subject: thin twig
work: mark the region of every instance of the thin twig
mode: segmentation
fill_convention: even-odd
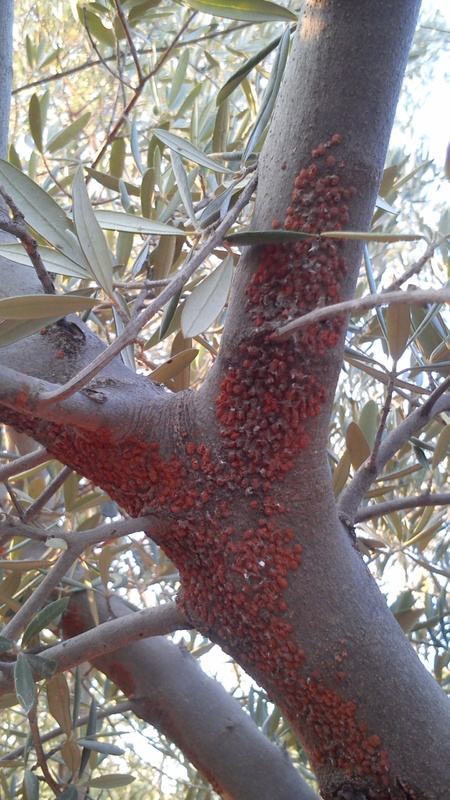
[[[101,160],[108,147],[114,140],[121,129],[128,120],[131,112],[138,100],[146,84],[157,72],[162,66],[170,55],[173,49],[177,44],[189,25],[198,12],[194,11],[189,17],[186,22],[178,32],[171,43],[164,52],[154,68],[148,73],[134,90],[134,94],[111,131],[109,133],[91,165],[91,168],[95,168]]]
[[[285,340],[302,328],[313,323],[327,320],[348,312],[365,311],[386,305],[398,304],[409,305],[423,305],[430,302],[441,303],[450,303],[450,289],[440,289],[436,290],[418,290],[407,292],[400,291],[371,294],[361,298],[341,302],[323,307],[319,307],[301,317],[297,318],[278,328],[275,337],[281,341]]]
[[[102,66],[103,61],[112,61],[116,59],[116,54],[103,59],[92,60],[88,58],[83,64],[57,72],[51,74],[22,85],[12,90],[11,95],[13,96],[29,89],[44,85],[48,83],[55,82],[78,73],[94,67]]]
[[[52,496],[56,495],[55,494],[73,472],[71,468],[64,466],[59,473],[45,488],[39,497],[29,506],[24,515],[24,521],[28,522],[34,519]]]
[[[102,66],[107,70],[115,80],[121,83],[122,79],[121,76],[108,66],[107,61],[102,55],[98,48],[96,43],[91,34],[89,25],[87,17],[87,11],[86,7],[83,7],[83,11],[84,25],[87,34],[91,45],[99,60]],[[116,59],[116,56],[113,57]]]
[[[71,200],[72,199],[72,195],[56,177],[53,173],[49,164],[45,153],[41,153],[41,157],[48,174],[48,175],[64,196]]]
[[[420,272],[427,262],[434,254],[435,250],[445,241],[446,237],[440,237],[438,240],[428,243],[424,254],[412,265],[407,269],[405,273],[386,287],[383,291],[384,292],[396,291],[409,279]]]
[[[23,520],[24,514],[25,513],[16,496],[16,494],[13,488],[10,484],[8,480],[4,480],[4,485],[7,491],[12,504],[15,509],[18,516],[20,520]]]
[[[36,701],[31,709],[28,713],[28,719],[36,753],[37,761],[48,784],[57,797],[60,793],[60,787],[50,772],[42,745],[37,718],[37,699]]]
[[[352,522],[354,522],[360,504],[364,496],[377,476],[388,462],[414,434],[423,429],[432,417],[444,412],[450,410],[450,395],[443,396],[439,386],[429,397],[424,404],[410,413],[408,417],[389,433],[381,443],[375,463],[371,469],[367,469],[367,461],[360,466],[349,485],[343,492],[339,499],[338,506],[341,515]]]
[[[401,497],[388,501],[374,505],[362,508],[358,511],[355,517],[355,522],[360,523],[380,516],[384,516],[394,511],[419,508],[433,506],[441,506],[450,505],[450,493],[435,493],[437,494],[418,495],[411,497]]]
[[[405,554],[413,561],[418,565],[426,569],[430,572],[434,574],[438,574],[450,580],[450,570],[446,570],[437,566],[431,562],[427,561],[423,555],[419,558],[414,556],[409,549],[409,551],[405,551]]]
[[[40,408],[64,400],[80,390],[123,350],[127,346],[132,344],[142,329],[161,308],[183,287],[186,282],[222,240],[225,234],[236,220],[239,214],[249,201],[257,183],[256,173],[251,179],[231,210],[225,216],[207,241],[191,259],[187,261],[181,269],[173,278],[171,282],[137,317],[130,321],[120,336],[84,369],[64,385],[53,391],[42,393],[38,401]]]
[[[172,282],[172,278],[165,278],[165,279],[134,281],[127,282],[125,281],[113,281],[113,286],[118,288],[135,289],[150,289],[154,287],[166,286]]]
[[[0,186],[0,194],[3,198],[10,209],[13,217],[12,222],[5,221],[0,224],[0,228],[20,239],[35,269],[37,276],[40,281],[45,293],[50,294],[55,294],[56,292],[54,285],[38,251],[37,241],[31,237],[25,221],[24,215],[20,210],[6,191],[3,186]]]
[[[13,89],[11,94],[13,96],[29,89],[44,85],[51,82],[55,82],[93,67],[100,66],[107,62],[116,60],[117,55],[113,55],[96,59],[87,59],[83,64],[57,72],[51,74],[27,83]],[[229,28],[225,30],[220,29],[195,39],[191,39],[189,43],[190,48],[195,44],[201,44],[202,42],[223,36],[248,27],[254,23],[246,22]],[[139,56],[152,55],[154,50],[148,48],[142,48],[137,51]],[[179,42],[174,47],[180,47],[184,44]]]
[[[8,479],[48,461],[51,457],[46,449],[40,446],[39,448],[26,455],[21,456],[0,467],[0,482]]]
[[[292,320],[276,329],[276,335],[279,340],[284,341],[302,328],[315,322],[320,322],[335,317],[339,314],[344,314],[355,311],[368,311],[379,306],[400,305],[420,306],[429,303],[450,303],[450,289],[418,289],[411,292],[383,292],[379,294],[369,294],[356,300],[345,300],[341,303],[333,303],[333,305],[314,309],[310,313]]]
[[[126,700],[113,706],[109,706],[97,711],[97,719],[101,719],[118,714],[123,714],[127,711],[132,710],[133,705],[133,701]],[[27,749],[27,745],[23,745],[8,753],[0,758],[0,765],[2,761],[11,761],[22,757]],[[52,730],[40,736],[40,740],[43,744],[63,734],[64,732],[61,727],[57,727]],[[89,713],[78,719],[75,726],[77,728],[81,727],[87,724],[89,720]]]
[[[127,17],[124,14],[120,0],[114,0],[117,13],[125,33],[125,34],[130,50],[135,66],[139,82],[143,81],[145,77],[140,64],[139,58],[128,23]]]
[[[427,413],[432,410],[437,401],[450,387],[450,376],[448,376],[432,393],[429,397],[425,402],[422,408],[423,413]]]
[[[65,550],[43,580],[21,607],[20,609],[2,631],[2,635],[15,641],[44,604],[47,598],[66,574],[78,557],[80,553],[78,548],[71,550]]]
[[[385,401],[383,407],[380,422],[375,437],[372,451],[366,463],[367,470],[374,470],[375,468],[376,461],[381,444],[385,429],[388,415],[391,407],[392,399],[395,387],[395,382],[397,375],[395,370],[396,366],[396,361],[395,363],[389,377]]]
[[[66,542],[68,548],[79,548],[81,552],[94,545],[142,531],[156,542],[158,538],[158,534],[161,530],[161,524],[155,516],[150,515],[142,517],[126,519],[110,523],[106,523],[95,528],[86,530],[76,530],[68,532],[62,531],[56,526],[48,528],[39,528],[24,524],[19,520],[8,516],[6,520],[0,523],[0,534],[11,537],[22,537],[37,541],[45,542],[50,538],[54,536]]]

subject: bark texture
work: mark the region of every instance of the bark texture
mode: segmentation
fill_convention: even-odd
[[[293,767],[286,753],[274,745],[262,734],[236,701],[215,681],[203,673],[198,663],[183,646],[177,646],[162,637],[154,637],[98,658],[92,662],[95,667],[106,674],[133,702],[133,710],[137,716],[154,726],[176,744],[209,781],[225,800],[319,800],[317,796]],[[95,626],[87,598],[78,595],[63,620],[64,635],[70,638]],[[97,607],[100,623],[108,620],[133,613],[132,608],[117,596],[108,602],[97,594]]]
[[[2,84],[0,94],[0,157],[5,158],[7,154],[8,146],[9,120],[11,93],[13,75],[12,62],[13,40],[12,34],[13,30],[14,0],[0,0],[0,16],[1,20],[0,33],[0,75],[2,80]]]

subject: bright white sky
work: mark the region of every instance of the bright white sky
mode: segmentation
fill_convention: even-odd
[[[419,130],[423,131],[424,136],[428,139],[430,156],[439,164],[443,164],[447,146],[450,140],[450,119],[449,115],[450,83],[450,5],[434,0],[424,0],[422,14],[428,13],[430,9],[438,9],[445,21],[444,24],[449,33],[448,38],[448,45],[434,65],[434,73],[433,80],[428,83],[424,100],[414,120]]]
[[[391,143],[401,145],[412,153],[422,151],[423,157],[433,159],[437,168],[442,170],[443,184],[441,188],[439,200],[450,202],[450,182],[445,180],[443,171],[447,147],[450,141],[450,117],[449,113],[450,87],[450,5],[433,0],[423,0],[421,19],[425,22],[437,9],[444,21],[442,26],[448,31],[448,46],[443,48],[438,59],[433,62],[431,74],[427,75],[431,70],[430,66],[425,63],[421,72],[420,79],[416,81],[418,106],[410,126],[394,130]],[[404,117],[399,107],[398,120],[402,122]]]

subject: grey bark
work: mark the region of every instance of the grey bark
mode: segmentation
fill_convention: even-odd
[[[8,146],[9,121],[11,94],[13,75],[12,63],[13,41],[12,34],[13,30],[14,0],[0,0],[0,77],[1,81],[0,100],[0,157],[5,158],[7,154]]]
[[[225,800],[318,800],[318,796],[297,772],[286,753],[265,737],[235,699],[226,692],[221,685],[203,673],[199,664],[183,646],[178,646],[161,637],[153,637],[93,660],[93,665],[110,677],[133,702],[132,707],[137,716],[154,726],[176,744],[192,762],[208,779]],[[107,601],[96,592],[96,600],[100,622],[133,613],[132,608],[117,596]],[[86,596],[79,593],[76,597],[76,625],[82,620],[86,628],[94,625]],[[70,608],[67,625],[70,629]]]

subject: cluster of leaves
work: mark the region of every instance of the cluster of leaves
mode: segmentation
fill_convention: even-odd
[[[358,530],[360,546],[381,586],[385,588],[393,612],[446,691],[450,691],[450,676],[448,583],[450,576],[447,479],[450,438],[449,420],[443,415],[404,445],[388,463],[365,498],[365,508],[360,509]],[[449,322],[445,307],[437,303],[426,306],[397,305],[362,316],[350,326],[341,385],[331,429],[333,476],[336,495],[343,492],[347,483],[372,451],[378,434],[394,430],[408,415],[416,402],[422,401],[450,375]],[[434,206],[432,216],[441,215],[439,231],[433,231],[426,222],[431,203],[423,198],[424,187],[442,179],[442,171],[429,160],[421,159],[413,167],[403,153],[392,152],[390,165],[385,169],[380,195],[384,202],[374,215],[373,230],[389,232],[401,225],[418,227],[438,244],[432,258],[432,267],[422,265],[417,250],[395,245],[366,249],[357,296],[389,288],[404,273],[412,272],[406,286],[410,290],[437,281],[445,288],[448,284],[450,262],[445,212]],[[414,495],[418,498],[416,505],[407,506],[405,502]],[[432,498],[440,495],[442,504],[433,505]],[[419,214],[417,206],[422,195],[423,206]],[[420,502],[425,496],[430,498],[428,506]],[[411,268],[415,263],[418,267],[416,276]]]
[[[37,88],[28,101],[28,120],[23,119],[25,87],[19,93],[16,126],[28,123],[29,134],[20,150],[17,143],[10,148],[10,164],[2,167],[1,180],[18,204],[42,246],[41,255],[49,272],[63,275],[61,285],[66,293],[93,283],[107,295],[99,324],[120,331],[132,315],[137,296],[155,297],[177,269],[190,258],[202,236],[233,206],[246,183],[245,165],[265,133],[285,65],[289,43],[289,29],[262,48],[260,43],[296,20],[294,12],[272,3],[251,1],[233,5],[192,3],[189,8],[168,9],[160,3],[124,3],[118,11],[115,4],[92,3],[75,10],[98,57],[87,56],[81,76],[77,68],[76,91],[66,91],[72,69],[61,70],[57,84],[41,93]],[[145,352],[178,330],[180,334],[171,344],[170,363],[153,376],[176,390],[189,387],[189,364],[195,359],[194,374],[202,375],[218,345],[214,334],[206,341],[201,335],[215,323],[219,332],[235,260],[223,247],[214,248],[204,266],[166,308],[165,315],[144,332],[140,362],[147,368],[155,365]],[[26,33],[28,68],[40,67],[43,71],[60,56],[60,49],[41,39],[37,48]],[[91,198],[96,207],[108,202],[124,210],[121,216],[100,210],[93,214],[80,176],[74,179],[80,163],[85,163],[88,175],[100,187]],[[3,306],[2,318],[12,320],[26,314],[38,318],[32,299]],[[0,332],[2,344],[32,332],[30,323],[7,322]],[[49,308],[66,313],[59,297],[42,302],[40,319],[35,322],[34,330],[54,320]],[[217,82],[224,82],[224,68],[238,52],[242,63],[217,94]],[[86,109],[96,103],[98,69],[106,84],[95,120]],[[1,252],[20,263],[30,263],[20,246],[8,245]],[[50,198],[55,195],[72,209],[73,223]],[[261,82],[267,82],[259,114],[255,114]],[[47,196],[26,181],[25,175],[38,179]],[[202,16],[195,9],[230,18],[236,22]],[[74,24],[66,14],[65,23],[72,41]],[[93,307],[93,301],[77,300],[78,309]],[[275,50],[276,54],[272,71],[265,60]],[[106,242],[98,226],[113,231]],[[199,348],[192,347],[192,337],[200,336]],[[132,352],[128,350],[126,363],[133,364]],[[86,43],[79,41],[80,61]],[[103,128],[110,132],[101,140]],[[12,166],[24,171],[21,177]],[[253,23],[259,23],[256,37]]]
[[[35,4],[22,0],[18,7],[15,103],[9,161],[0,163],[0,181],[24,214],[46,268],[53,275],[57,293],[1,300],[0,344],[7,344],[44,327],[72,310],[83,310],[95,332],[108,343],[151,304],[210,238],[216,224],[237,203],[248,182],[266,132],[284,68],[298,4],[245,0],[226,2],[140,0],[52,3],[52,13],[41,17]],[[25,631],[16,668],[16,694],[3,699],[11,714],[4,718],[2,788],[6,798],[47,796],[35,773],[35,756],[20,727],[26,715],[42,743],[51,742],[46,758],[66,788],[65,798],[75,797],[73,779],[93,797],[122,786],[120,797],[170,797],[173,789],[153,772],[151,796],[141,757],[132,754],[139,737],[151,738],[161,754],[151,760],[164,775],[177,759],[175,796],[201,799],[215,796],[177,750],[133,722],[124,709],[119,732],[110,716],[123,696],[98,672],[77,670],[73,675],[49,677],[46,690],[35,687],[31,674],[33,652],[58,640],[57,623],[69,593],[80,588],[118,590],[156,604],[174,596],[178,577],[171,562],[138,532],[99,549],[87,549],[77,576],[65,579],[60,598],[47,605]],[[406,416],[412,398],[424,397],[450,370],[448,325],[440,308],[394,307],[362,314],[350,327],[345,366],[330,430],[330,458],[337,495],[370,452],[381,426],[390,431]],[[429,505],[400,513],[393,507],[359,524],[360,544],[374,572],[385,583],[395,614],[428,660],[438,680],[449,688],[449,608],[445,596],[450,571],[446,506]],[[44,461],[7,480],[1,502],[8,513],[18,509],[21,521],[49,530],[49,539],[33,560],[33,542],[18,533],[6,541],[2,555],[1,614],[7,623],[57,561],[63,532],[91,530],[119,512],[106,495],[55,461]],[[203,263],[140,330],[137,347],[123,350],[124,361],[177,391],[198,385],[216,354],[237,253],[222,244],[213,244]],[[430,164],[411,165],[397,152],[385,174],[372,232],[386,241],[368,243],[358,295],[379,290],[419,257],[416,245],[400,246],[398,230],[410,232],[411,210],[404,207],[405,195],[417,198],[424,174],[433,178]],[[388,465],[367,497],[367,506],[411,495],[444,493],[449,454],[450,426],[434,421]],[[240,695],[257,723],[272,740],[286,743],[306,777],[308,766],[278,711],[235,670]],[[449,256],[444,243],[419,279],[446,285]],[[11,435],[1,443],[4,464],[14,463],[22,441]],[[1,244],[0,254],[32,267],[20,243]],[[200,658],[212,645],[194,633],[186,644]],[[108,740],[126,731],[127,751],[123,757]],[[431,236],[421,215],[414,215],[414,237]],[[393,398],[391,411],[385,414],[387,391]],[[4,641],[5,652],[16,645]]]

